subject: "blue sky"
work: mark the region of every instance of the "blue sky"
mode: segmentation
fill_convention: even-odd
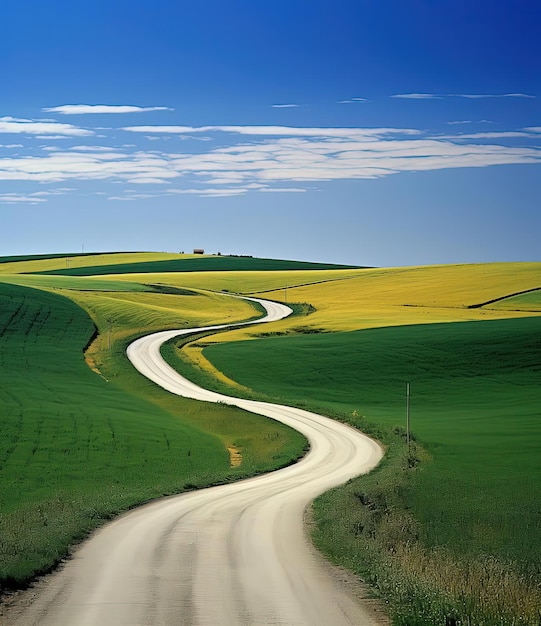
[[[188,251],[198,246],[212,252],[383,266],[438,263],[539,260],[541,221],[541,6],[537,1],[389,0],[294,0],[252,1],[109,0],[44,2],[3,0],[0,27],[0,254],[118,250]]]

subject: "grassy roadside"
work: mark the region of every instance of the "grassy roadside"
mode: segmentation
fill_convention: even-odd
[[[320,497],[315,503],[316,543],[327,553],[371,581],[388,602],[396,624],[423,626],[448,623],[492,626],[497,624],[538,626],[541,605],[539,561],[539,508],[541,479],[537,447],[541,426],[538,398],[540,318],[380,329],[362,332],[268,338],[257,341],[210,345],[203,352],[219,370],[243,385],[286,402],[348,416],[370,431],[367,421],[354,416],[360,412],[379,425],[380,437],[389,447],[385,462],[374,472]],[[408,457],[398,429],[392,437],[393,425],[403,422],[405,380],[412,381],[414,429],[423,446]],[[255,366],[264,358],[265,373]]]
[[[86,302],[104,333],[94,343],[94,357],[102,372],[98,376],[85,365],[82,352],[94,334],[94,325],[84,310],[63,296],[0,282],[0,361],[2,384],[0,391],[0,427],[3,434],[0,444],[0,590],[23,585],[31,577],[50,568],[67,554],[70,545],[82,539],[88,532],[120,512],[152,498],[237,479],[288,464],[301,454],[305,443],[302,437],[291,437],[291,430],[232,407],[211,405],[177,398],[160,390],[138,374],[125,359],[124,350],[130,336],[145,329],[144,314],[151,325],[159,325],[169,309],[169,324],[178,323],[184,301],[197,302],[196,295],[150,294],[157,311],[147,302],[138,307],[134,304],[130,318],[130,294],[70,293]],[[217,310],[214,300],[201,297],[198,305],[185,305],[193,317],[208,321],[209,316],[224,313],[238,320],[239,311],[228,303],[224,311]],[[114,314],[115,326],[109,338],[108,321]],[[239,310],[254,315],[255,311],[248,306]],[[232,464],[234,450],[241,464]]]

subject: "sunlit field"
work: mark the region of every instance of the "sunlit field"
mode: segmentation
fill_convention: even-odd
[[[174,260],[190,258],[195,255],[183,255],[171,253],[133,252],[122,253],[80,254],[58,256],[54,255],[44,255],[46,259],[38,256],[18,257],[11,257],[23,260],[14,261],[6,260],[10,257],[0,257],[0,274],[21,273],[32,273],[56,270],[65,270],[123,263],[133,263]]]
[[[541,498],[537,443],[541,435],[541,413],[539,408],[540,344],[539,290],[506,298],[510,294],[535,288],[541,280],[541,264],[503,264],[494,266],[463,266],[382,272],[383,285],[366,276],[292,290],[317,308],[314,314],[277,323],[271,329],[233,331],[209,340],[209,345],[198,349],[223,376],[221,385],[229,379],[279,401],[320,408],[358,421],[388,427],[405,426],[405,381],[412,382],[413,430],[426,453],[402,470],[398,464],[390,474],[385,465],[400,461],[400,454],[393,452],[379,471],[319,499],[315,511],[322,529],[317,541],[325,550],[375,581],[395,605],[397,623],[435,624],[454,612],[472,624],[536,624],[541,598],[537,590],[540,572],[538,504]],[[353,332],[327,332],[366,324],[364,305],[371,307],[379,324],[396,326]],[[372,574],[352,556],[357,553],[372,563]],[[447,324],[417,324],[412,322],[438,321],[437,310]],[[224,343],[225,338],[255,338],[259,340]]]
[[[294,316],[262,327],[252,326],[194,340],[179,352],[172,343],[163,349],[168,360],[199,381],[217,388],[322,410],[374,434],[387,446],[387,457],[375,472],[321,497],[314,506],[315,540],[322,550],[372,582],[387,601],[396,624],[427,626],[452,618],[474,626],[537,626],[541,602],[539,591],[539,467],[537,446],[541,424],[538,395],[540,369],[541,263],[510,263],[375,269],[263,269],[259,259],[241,272],[219,257],[196,258],[196,263],[224,263],[222,271],[146,271],[158,267],[176,269],[191,256],[126,253],[0,262],[0,292],[4,298],[5,327],[0,357],[9,367],[9,392],[0,396],[7,421],[2,483],[7,506],[2,541],[4,582],[22,581],[60,558],[74,540],[115,513],[151,497],[250,475],[292,462],[304,451],[305,439],[278,424],[226,406],[209,407],[165,393],[138,375],[124,357],[129,340],[153,330],[246,321],[261,315],[261,310],[228,294],[252,295],[292,304]],[[414,441],[408,451],[404,439],[405,382],[411,382]],[[18,274],[25,271],[76,270],[77,265],[94,276]],[[44,371],[41,364],[51,359],[61,368]],[[116,274],[124,267],[146,269],[138,273]],[[80,473],[96,461],[100,471]],[[117,469],[124,462],[129,467],[123,479]],[[137,480],[145,458],[145,480]],[[97,275],[101,263],[107,275]],[[55,547],[46,551],[39,541]]]
[[[95,279],[77,279],[81,284],[50,285],[48,276],[39,290],[0,282],[0,355],[3,383],[0,401],[3,438],[0,443],[1,475],[0,586],[20,584],[36,573],[46,570],[65,555],[71,543],[81,539],[88,531],[119,512],[151,498],[248,476],[293,462],[304,450],[304,438],[278,423],[226,406],[215,406],[182,399],[162,391],[139,375],[124,358],[128,338],[156,329],[251,319],[261,313],[247,303],[217,295],[178,290],[174,293],[143,293],[144,285],[126,282],[120,286],[133,292],[101,292]],[[92,339],[95,327],[90,317],[74,302],[87,309],[101,332],[88,347],[85,365],[82,351]],[[43,291],[45,284],[55,292]]]

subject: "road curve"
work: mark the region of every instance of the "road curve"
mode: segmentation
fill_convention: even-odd
[[[172,393],[201,400],[228,403],[282,422],[302,432],[310,442],[310,452],[295,465],[255,478],[159,500],[128,513],[102,528],[80,547],[68,563],[39,587],[35,600],[12,623],[18,626],[167,626],[171,625],[208,626],[375,626],[381,623],[364,605],[330,573],[330,569],[308,541],[303,526],[303,514],[308,504],[320,493],[376,466],[383,453],[376,443],[353,428],[301,409],[229,397],[202,389],[179,375],[159,355],[160,344],[175,336],[221,328],[217,326],[199,329],[160,332],[142,338],[129,345],[128,358],[141,373]],[[286,306],[256,299],[267,309],[266,317],[251,323],[278,320],[292,312]]]

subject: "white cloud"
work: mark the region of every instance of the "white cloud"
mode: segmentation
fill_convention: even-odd
[[[60,137],[61,138],[68,136],[89,136],[94,134],[92,131],[71,125],[56,122],[40,121],[35,121],[24,119],[19,119],[8,116],[0,118],[0,134],[4,133],[17,134],[25,134],[36,135],[41,137],[45,136],[49,139]]]
[[[259,190],[260,192],[285,193],[302,193],[307,191],[307,189],[303,188],[280,188],[264,187]]]
[[[44,198],[40,197],[40,194],[7,193],[2,193],[4,194],[0,194],[0,204],[36,204],[46,202]]]
[[[435,94],[425,93],[407,93],[405,94],[395,94],[390,96],[391,98],[412,99],[440,99],[443,97]]]
[[[13,149],[18,148],[22,148],[24,147],[23,144],[0,144],[0,148]]]
[[[388,134],[399,134],[414,135],[421,134],[421,131],[412,129],[382,128],[343,128],[331,127],[321,128],[274,126],[207,126],[199,127],[177,126],[131,126],[120,129],[129,132],[148,133],[146,132],[180,134],[211,132],[221,132],[245,135],[264,136],[305,137],[367,137]]]
[[[528,131],[536,133],[541,133],[541,126],[537,127],[528,127],[524,129],[527,131]]]
[[[519,93],[508,93],[504,94],[447,94],[448,96],[453,97],[457,97],[471,99],[494,98],[526,98],[535,99],[537,96],[527,94]]]
[[[183,189],[171,190],[170,193],[181,195],[185,194],[192,195],[197,195],[203,197],[223,197],[243,195],[247,192],[247,189],[243,187],[236,187],[232,188],[218,188],[196,189]]]
[[[74,151],[91,152],[109,152],[117,151],[119,148],[112,147],[92,145],[76,145],[78,146],[73,146],[68,149]]]
[[[70,139],[72,135],[52,135],[44,134],[42,135],[35,135],[35,138],[39,139],[56,140],[61,140]]]
[[[158,111],[173,111],[174,109],[162,106],[144,107],[128,105],[99,105],[77,104],[63,105],[41,109],[45,112],[50,112],[59,113],[65,115],[90,114],[117,114],[134,113]]]
[[[520,131],[495,131],[493,132],[485,132],[471,133],[456,135],[448,135],[438,136],[438,139],[451,139],[455,140],[472,139],[481,139],[514,138],[536,137],[534,134]]]
[[[160,177],[144,176],[137,175],[137,176],[131,178],[127,178],[127,181],[133,184],[164,184],[168,181]],[[168,178],[176,176],[168,176]],[[164,176],[164,174],[161,175]]]
[[[297,104],[272,104],[274,105],[270,105],[274,108],[296,108],[300,106]]]
[[[497,98],[526,98],[535,99],[536,96],[527,94],[519,93],[493,94],[443,94],[421,93],[408,93],[404,94],[397,94],[389,96],[392,98],[415,99],[439,99],[451,97],[454,97],[470,99]]]
[[[355,103],[363,102],[367,102],[368,100],[369,99],[358,97],[353,97],[353,98],[346,100],[339,101],[336,103],[340,104]]]
[[[46,145],[38,155],[13,155],[0,158],[0,180],[47,182],[74,181],[106,181],[119,184],[156,185],[174,184],[186,188],[162,192],[210,196],[232,196],[260,190],[272,193],[279,189],[292,193],[303,187],[290,183],[377,178],[404,171],[422,171],[463,167],[485,167],[498,164],[541,163],[541,149],[534,147],[510,147],[480,140],[516,138],[536,137],[534,127],[528,131],[511,131],[428,137],[417,129],[331,128],[210,126],[205,127],[182,127],[184,132],[203,133],[224,132],[232,134],[220,147],[194,152],[176,150],[168,151],[110,148],[106,146],[75,146],[71,148],[51,151]],[[115,193],[112,198],[123,197],[122,193]],[[134,127],[138,133],[141,127]]]
[[[450,125],[471,124],[493,124],[493,122],[492,121],[483,119],[483,120],[474,121],[470,120],[464,120],[450,121],[446,123]]]

